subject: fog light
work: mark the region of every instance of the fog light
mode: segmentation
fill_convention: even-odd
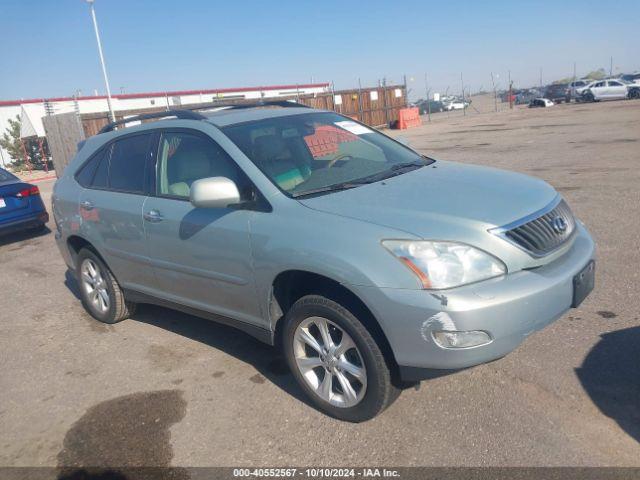
[[[468,348],[487,344],[491,342],[491,338],[488,333],[481,331],[433,331],[432,335],[435,341],[440,347],[447,348]]]

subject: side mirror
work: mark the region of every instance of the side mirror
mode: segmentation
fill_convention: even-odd
[[[190,201],[192,205],[198,208],[225,208],[231,205],[240,203],[240,193],[235,183],[227,177],[211,177],[194,181],[191,186],[190,193]]]

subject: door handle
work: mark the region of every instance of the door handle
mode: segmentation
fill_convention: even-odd
[[[144,213],[143,218],[147,221],[155,223],[160,222],[165,218],[160,214],[160,212],[156,210],[151,210],[148,212]]]
[[[85,200],[80,203],[80,207],[85,210],[89,211],[93,209],[94,207],[93,203],[91,201]]]

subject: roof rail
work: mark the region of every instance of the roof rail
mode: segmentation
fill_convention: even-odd
[[[98,133],[99,134],[106,133],[114,130],[116,126],[128,123],[135,121],[139,121],[148,119],[170,117],[181,119],[206,120],[207,117],[191,110],[165,110],[167,111],[156,112],[138,115],[111,122],[104,126]]]
[[[216,108],[241,109],[264,107],[268,107],[297,108],[312,108],[312,107],[293,101],[286,100],[270,101],[265,101],[260,100],[241,103],[219,103],[215,102],[205,105],[194,107],[192,111],[206,110]]]

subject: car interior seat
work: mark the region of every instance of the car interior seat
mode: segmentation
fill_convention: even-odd
[[[209,158],[202,149],[188,149],[190,150],[179,149],[171,159],[168,164],[168,172],[169,192],[171,195],[184,196],[189,197],[191,184],[196,180],[212,176],[211,173],[211,162]]]
[[[296,163],[293,158],[291,151],[284,140],[279,135],[264,135],[256,138],[253,144],[253,158],[258,167],[274,179],[279,186],[285,190],[291,190],[301,183],[305,181],[306,176],[302,170]]]

